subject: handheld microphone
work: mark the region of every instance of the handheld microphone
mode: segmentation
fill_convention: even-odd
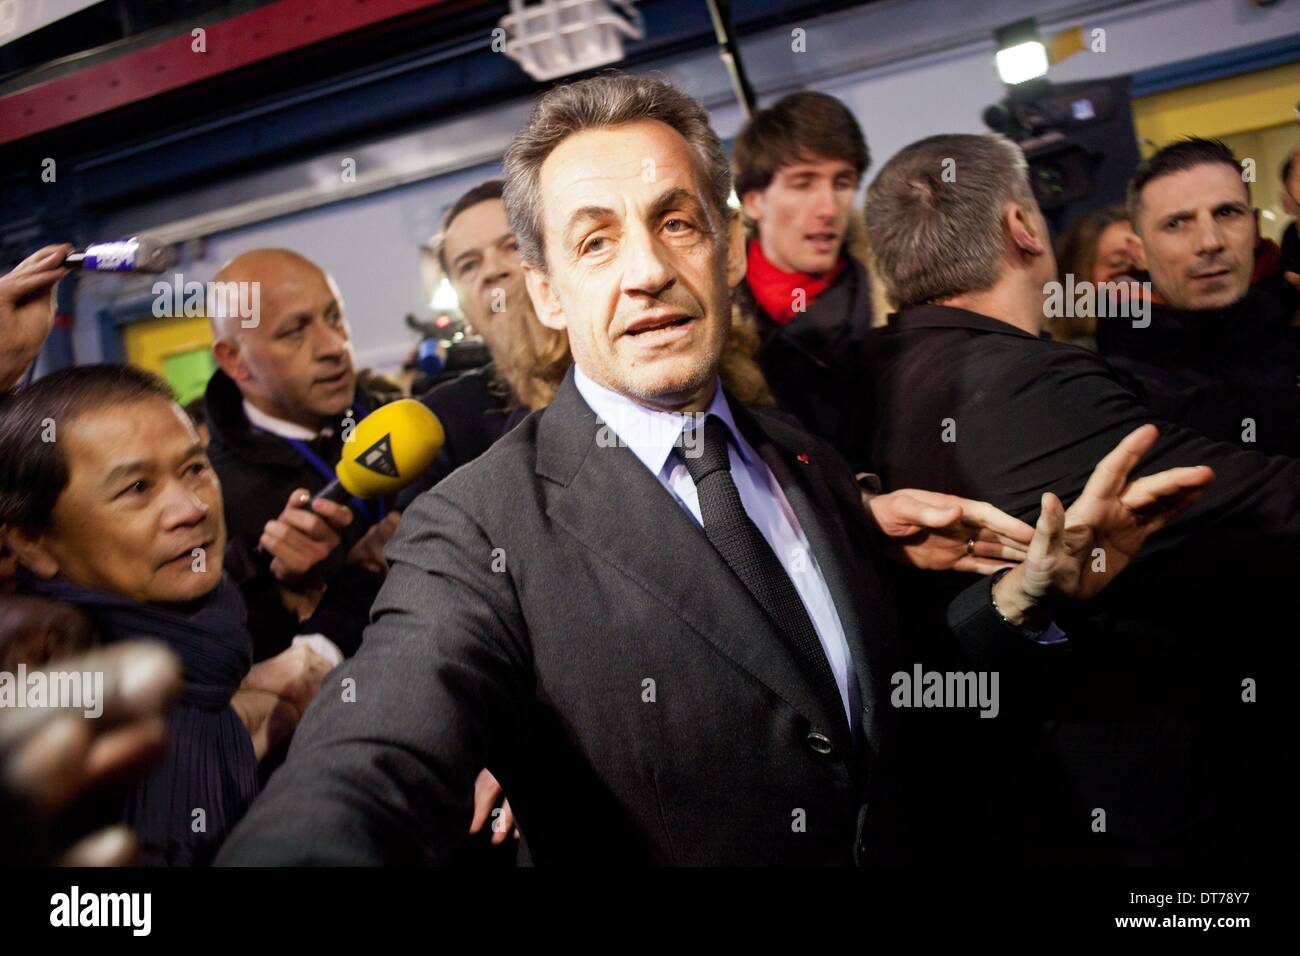
[[[112,272],[161,273],[169,267],[171,258],[168,247],[157,239],[146,235],[141,235],[107,242],[92,243],[82,252],[71,252],[64,260],[63,265],[88,271]]]
[[[345,504],[353,497],[367,499],[395,493],[414,481],[435,460],[445,441],[445,432],[437,416],[425,405],[414,399],[401,399],[379,408],[358,423],[344,447],[343,455],[335,470],[336,478],[313,497]]]

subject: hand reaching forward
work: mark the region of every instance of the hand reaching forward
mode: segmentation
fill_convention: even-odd
[[[1050,492],[1043,494],[1041,511],[1025,561],[996,583],[993,597],[1004,616],[1019,625],[1030,610],[1052,595],[1085,601],[1102,590],[1127,566],[1149,536],[1199,499],[1202,490],[1215,476],[1207,466],[1178,467],[1130,481],[1129,474],[1159,435],[1154,425],[1143,425],[1128,435],[1098,463],[1079,498],[1066,511],[1057,497]]]
[[[880,530],[889,539],[884,550],[893,560],[925,570],[953,570],[989,574],[1023,560],[1034,532],[1029,525],[1001,511],[987,502],[970,500],[953,495],[915,489],[904,489],[866,499],[867,510]]]

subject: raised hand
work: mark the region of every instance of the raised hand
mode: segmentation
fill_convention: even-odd
[[[45,246],[24,260],[9,273],[0,277],[0,392],[7,391],[17,384],[23,373],[40,352],[52,329],[55,313],[55,290],[59,280],[70,271],[61,264],[73,248],[70,244]]]

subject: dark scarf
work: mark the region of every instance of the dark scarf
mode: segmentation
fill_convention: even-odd
[[[786,325],[794,319],[794,294],[796,289],[803,290],[805,297],[804,306],[805,310],[823,292],[830,287],[847,265],[846,259],[842,254],[831,269],[818,275],[786,272],[774,265],[763,255],[759,241],[754,239],[749,242],[746,277],[757,304],[776,323]]]
[[[142,865],[194,865],[208,862],[258,791],[257,760],[249,734],[229,703],[251,665],[251,641],[245,626],[246,612],[239,590],[225,573],[216,588],[203,598],[185,605],[149,605],[77,585],[63,578],[42,579],[20,571],[21,587],[27,592],[79,608],[91,618],[106,643],[139,637],[161,640],[180,658],[185,684],[181,700],[168,716],[169,742],[165,761],[127,793],[123,819],[139,834]],[[194,832],[197,808],[202,809],[206,831]]]

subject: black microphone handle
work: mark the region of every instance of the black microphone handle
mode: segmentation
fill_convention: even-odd
[[[314,495],[312,500],[322,499],[344,505],[348,505],[354,496],[342,485],[340,481],[336,478]]]

